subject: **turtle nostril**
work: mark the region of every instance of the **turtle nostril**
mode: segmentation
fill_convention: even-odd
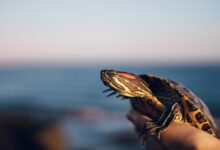
[[[108,74],[108,70],[101,70],[101,76],[106,76]]]

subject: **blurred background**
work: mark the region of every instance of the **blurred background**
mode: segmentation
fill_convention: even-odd
[[[125,149],[129,150],[136,149],[143,149],[134,132],[132,124],[126,120],[126,113],[130,109],[129,102],[125,100],[120,100],[113,97],[108,98],[101,92],[106,88],[100,80],[100,69],[112,69],[130,72],[137,74],[151,73],[179,81],[203,99],[208,106],[218,122],[220,114],[219,108],[220,86],[220,40],[219,20],[220,14],[219,1],[215,0],[176,1],[172,0],[163,1],[125,0],[115,1],[90,0],[72,1],[40,0],[36,1],[28,0],[15,0],[7,1],[1,0],[0,5],[0,129],[1,133],[0,142],[1,149],[12,150],[40,149],[52,150],[71,149],[78,150]]]

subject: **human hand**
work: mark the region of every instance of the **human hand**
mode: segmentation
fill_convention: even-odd
[[[157,140],[157,138],[153,137],[164,149],[174,150],[178,149],[179,150],[215,150],[220,149],[220,141],[207,133],[201,130],[196,129],[196,128],[191,126],[186,123],[181,123],[173,122],[168,128],[168,129],[162,132],[160,140]],[[146,121],[150,121],[152,119],[132,109],[128,112],[127,116],[128,118],[134,125],[139,135],[140,133],[140,129],[142,128]],[[146,138],[143,134],[143,140],[146,140],[147,136]]]

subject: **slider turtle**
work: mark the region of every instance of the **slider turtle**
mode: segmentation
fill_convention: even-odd
[[[131,104],[134,109],[142,113],[151,117],[153,120],[146,122],[141,131],[141,135],[146,134],[149,136],[156,135],[159,140],[160,137],[160,133],[168,128],[173,121],[183,123],[185,122],[190,125],[197,128],[202,130],[214,136],[214,137],[218,137],[217,128],[216,124],[208,108],[203,101],[199,98],[192,92],[181,84],[172,80],[148,74],[139,75],[135,75],[130,73],[111,70],[101,70],[101,79],[105,85],[109,87],[105,92],[113,90],[113,92],[107,96],[118,94],[117,97],[121,97],[130,99]]]

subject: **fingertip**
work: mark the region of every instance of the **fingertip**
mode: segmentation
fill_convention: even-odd
[[[132,110],[129,110],[126,116],[128,120],[130,120],[131,122],[131,118]]]
[[[132,109],[133,110],[131,110],[127,113],[127,117],[128,119],[129,120],[136,125],[139,125],[145,123],[146,121],[150,121],[151,119],[148,117]]]
[[[127,119],[133,122],[134,123],[135,123],[137,119],[137,117],[138,119],[141,114],[136,111],[132,109],[127,113]]]

